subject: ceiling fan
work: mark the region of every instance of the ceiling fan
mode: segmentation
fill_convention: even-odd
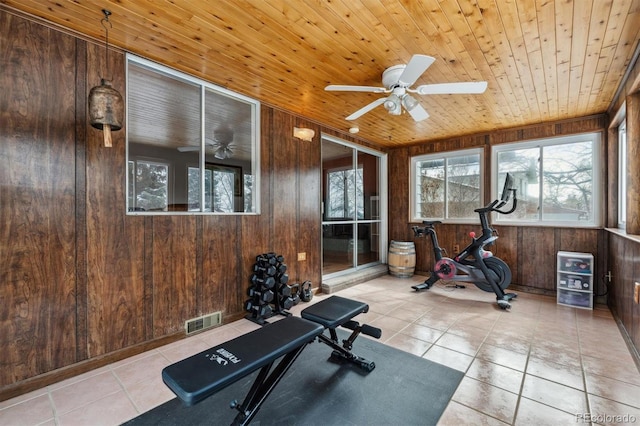
[[[421,85],[415,88],[410,88],[436,59],[426,55],[415,54],[407,64],[395,65],[388,68],[382,73],[382,83],[384,87],[340,85],[329,85],[325,87],[325,91],[349,91],[391,94],[389,96],[378,99],[348,116],[345,120],[354,120],[382,104],[391,115],[400,115],[403,107],[410,114],[415,121],[422,121],[430,116],[415,97],[409,93],[414,93],[419,95],[442,94],[479,94],[485,92],[488,83],[484,81],[470,82],[457,82]]]
[[[208,138],[205,144],[205,149],[210,147],[214,149],[214,157],[220,159],[225,159],[230,158],[234,155],[233,148],[233,144],[234,132],[229,129],[220,129],[215,131],[214,132],[213,140]],[[187,152],[200,151],[200,146],[181,146],[176,149],[180,152]]]

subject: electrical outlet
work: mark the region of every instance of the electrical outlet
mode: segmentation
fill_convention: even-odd
[[[458,253],[460,249],[459,245],[458,244],[454,244],[453,247],[453,251],[454,253]]]
[[[297,258],[298,261],[306,261],[306,252],[300,252],[302,253],[298,253]]]
[[[640,304],[640,282],[635,282],[634,291],[634,301],[636,304]]]

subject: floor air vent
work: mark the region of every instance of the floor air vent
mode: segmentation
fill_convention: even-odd
[[[187,335],[207,329],[220,324],[221,322],[221,312],[217,312],[210,314],[206,315],[196,318],[185,321],[185,329]]]

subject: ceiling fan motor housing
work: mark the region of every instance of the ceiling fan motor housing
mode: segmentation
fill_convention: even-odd
[[[392,89],[398,85],[399,79],[406,67],[403,63],[399,65],[391,66],[384,71],[382,75],[382,80],[383,86],[388,89]]]

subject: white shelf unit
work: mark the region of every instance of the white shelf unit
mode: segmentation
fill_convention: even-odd
[[[593,280],[594,266],[593,255],[589,253],[559,251],[557,254],[557,304],[562,305],[585,309],[593,309],[593,290],[594,284]]]

